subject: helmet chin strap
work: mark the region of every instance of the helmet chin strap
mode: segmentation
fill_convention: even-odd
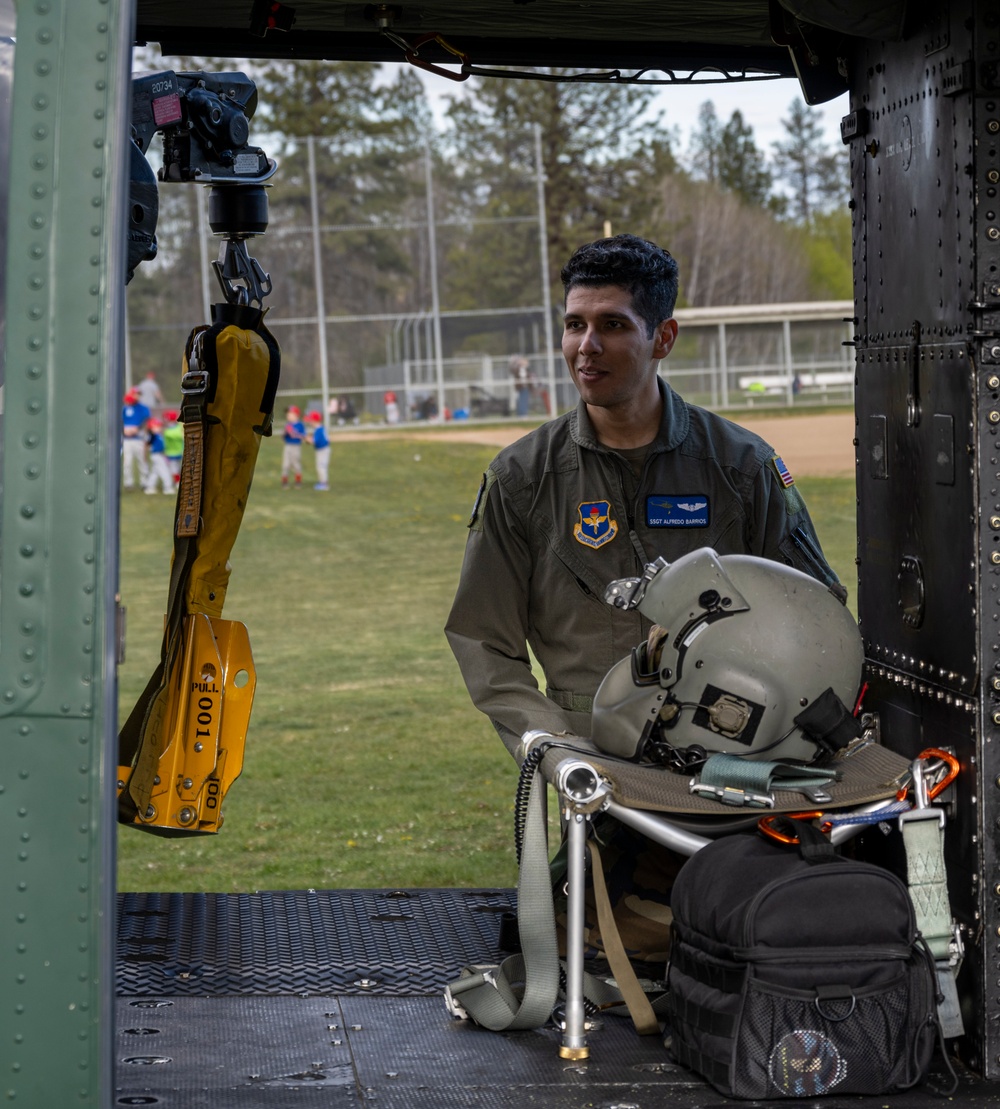
[[[727,753],[716,753],[707,760],[697,776],[689,782],[690,793],[711,797],[728,805],[773,808],[775,804],[774,790],[800,792],[816,804],[826,804],[833,799],[826,787],[841,777],[843,772],[838,769],[828,769],[759,760],[751,760]]]

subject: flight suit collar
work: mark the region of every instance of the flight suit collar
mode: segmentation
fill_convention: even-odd
[[[685,440],[689,430],[690,416],[686,402],[677,394],[671,388],[662,377],[658,376],[657,382],[663,404],[660,428],[656,439],[653,444],[653,450],[674,450]],[[599,442],[585,403],[581,399],[578,403],[571,432],[574,442],[583,447],[594,450],[605,451],[609,449]]]

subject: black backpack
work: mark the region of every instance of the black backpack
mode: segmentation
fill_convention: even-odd
[[[921,1080],[932,1057],[937,1033],[936,982],[932,958],[919,939],[908,889],[893,873],[874,865],[842,858],[813,826],[794,823],[800,846],[784,846],[756,834],[731,835],[707,845],[684,864],[672,889],[673,929],[669,971],[667,1046],[678,1062],[697,1072],[726,1096],[753,1099],[816,1097],[825,1094],[874,1094],[906,1089]]]

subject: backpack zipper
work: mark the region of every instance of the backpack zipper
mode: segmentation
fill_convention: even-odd
[[[812,963],[834,963],[896,960],[905,961],[911,957],[913,948],[901,945],[886,947],[793,948],[779,951],[755,947],[733,950],[733,957],[736,961],[763,964],[799,963],[805,961]]]

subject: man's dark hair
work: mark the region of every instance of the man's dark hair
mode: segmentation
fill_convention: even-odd
[[[672,316],[678,292],[678,267],[674,258],[664,249],[649,241],[630,234],[623,234],[585,244],[576,250],[560,272],[565,296],[576,286],[614,286],[626,289],[632,296],[634,308],[647,325],[649,338],[658,323]]]

